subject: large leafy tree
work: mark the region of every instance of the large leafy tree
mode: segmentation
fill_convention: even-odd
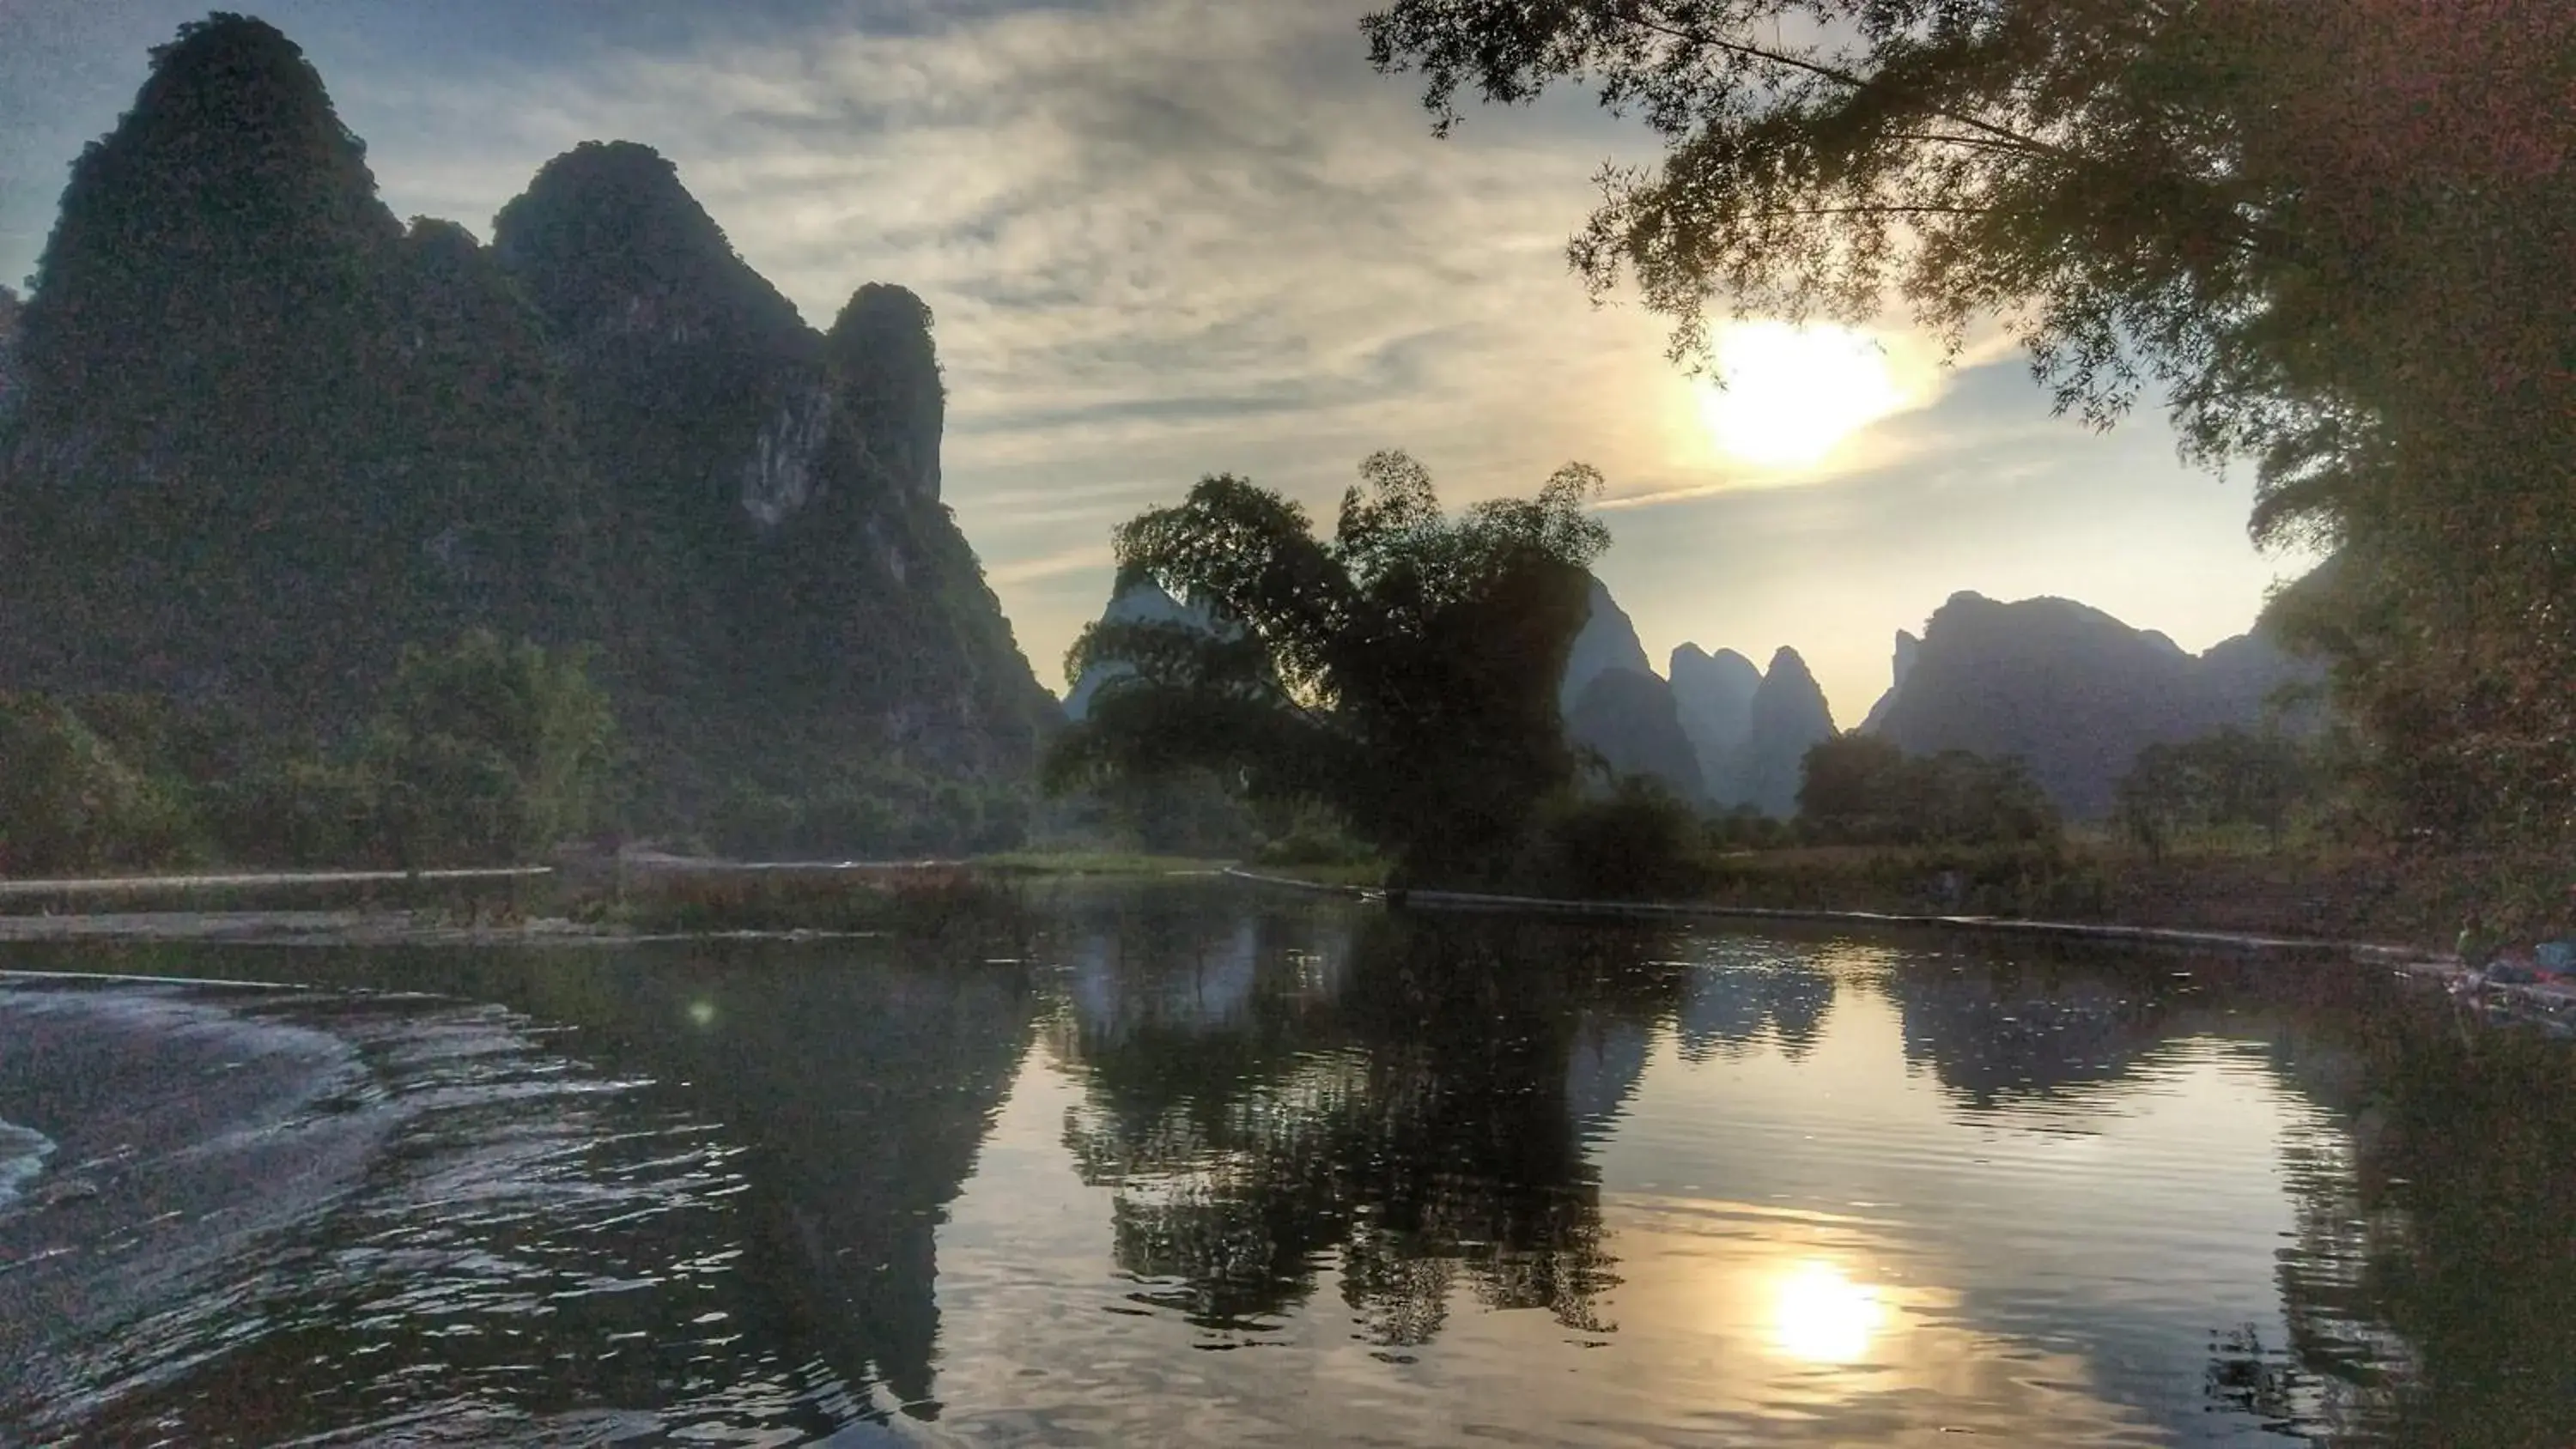
[[[1954,345],[1990,316],[2015,330],[2061,407],[2105,426],[2152,388],[2164,396],[2192,455],[2256,465],[2258,537],[2319,545],[2338,559],[2283,600],[2282,623],[2336,660],[2346,703],[2394,766],[2392,783],[2419,822],[2463,832],[2498,822],[2517,832],[2576,833],[2576,509],[2569,493],[2576,456],[2576,296],[2564,279],[2576,251],[2576,6],[2497,0],[1399,0],[1364,23],[1379,68],[1420,71],[1440,130],[1456,122],[1462,95],[1511,104],[1562,81],[1590,84],[1607,105],[1639,114],[1664,145],[1658,165],[1606,171],[1602,203],[1570,247],[1574,265],[1597,290],[1630,279],[1675,325],[1676,355],[1696,354],[1713,311],[1861,319],[1899,298]]]
[[[1587,567],[1608,544],[1607,530],[1586,509],[1601,479],[1581,464],[1562,468],[1533,498],[1486,501],[1457,514],[1443,513],[1427,471],[1400,453],[1380,453],[1366,460],[1327,540],[1296,503],[1231,474],[1204,478],[1179,505],[1142,514],[1116,532],[1122,583],[1146,578],[1203,611],[1212,624],[1104,620],[1084,633],[1067,660],[1070,676],[1108,667],[1085,720],[1058,741],[1048,771],[1059,788],[1207,767],[1259,802],[1320,802],[1339,812],[1356,836],[1392,854],[1408,877],[1458,878],[1482,873],[1521,838],[1539,804],[1574,778],[1556,687],[1588,603]]]

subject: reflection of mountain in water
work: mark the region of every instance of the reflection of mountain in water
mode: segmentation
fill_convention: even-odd
[[[526,1019],[503,1010],[406,997],[122,987],[0,994],[0,1096],[54,1126],[67,1148],[59,1170],[0,1224],[0,1442],[176,1443],[590,1442],[712,1427],[780,1439],[825,1431],[849,1414],[844,1386],[759,1328],[762,1291],[734,1263],[745,1181],[719,1131],[553,1052]]]
[[[929,1400],[937,1331],[935,1234],[945,1207],[959,1192],[1029,1041],[1036,1003],[1017,970],[895,959],[843,960],[777,948],[730,951],[703,948],[685,967],[647,972],[562,960],[535,985],[552,1011],[583,1023],[582,1042],[614,1041],[616,1059],[686,1083],[693,1103],[720,1116],[732,1138],[747,1145],[754,1251],[800,1311],[778,1330],[805,1343],[851,1383],[880,1380],[907,1406]]]
[[[1683,1059],[1697,1063],[1715,1058],[1740,1056],[1766,1037],[1792,1061],[1802,1059],[1818,1038],[1836,992],[1833,978],[1817,968],[1815,951],[1775,941],[1720,937],[1703,942],[1695,970],[1691,972],[1676,1022]]]
[[[1067,1121],[1067,1141],[1088,1180],[1117,1186],[1113,1225],[1118,1263],[1142,1280],[1136,1298],[1216,1330],[1257,1335],[1313,1292],[1325,1268],[1337,1264],[1344,1297],[1382,1350],[1429,1341],[1460,1288],[1490,1307],[1544,1309],[1572,1328],[1599,1330],[1592,1303],[1612,1279],[1585,1142],[1604,1131],[1643,1070],[1649,1031],[1678,995],[1680,968],[1654,963],[1644,934],[1403,915],[1362,919],[1346,940],[1318,938],[1310,918],[1266,917],[1251,938],[1251,995],[1239,1007],[1185,1021],[1161,1008],[1205,960],[1239,962],[1240,924],[1210,925],[1205,942],[1176,941],[1159,960],[1128,950],[1115,991],[1077,990],[1077,1023],[1060,1048],[1087,1071],[1091,1103]],[[1115,1000],[1131,1009],[1099,1018],[1093,1004]]]
[[[1885,987],[1901,1011],[1907,1061],[1929,1067],[1939,1082],[1967,1107],[1984,1111],[2016,1099],[2082,1095],[2125,1077],[2143,1055],[2178,1033],[2170,987],[2149,965],[2115,975],[1979,961],[1958,961],[1946,971],[1930,965],[1893,974]]]

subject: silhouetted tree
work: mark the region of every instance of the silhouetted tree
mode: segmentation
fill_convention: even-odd
[[[1217,771],[1255,803],[1311,800],[1331,805],[1358,838],[1387,852],[1407,878],[1482,872],[1520,840],[1537,807],[1575,773],[1554,691],[1587,604],[1587,567],[1607,543],[1607,530],[1584,509],[1601,482],[1593,469],[1570,464],[1531,499],[1486,501],[1454,517],[1442,513],[1426,470],[1400,453],[1377,453],[1343,500],[1334,537],[1320,540],[1300,506],[1233,475],[1204,478],[1181,505],[1150,511],[1118,529],[1115,548],[1124,580],[1147,578],[1214,619],[1215,626],[1107,619],[1088,628],[1067,659],[1068,678],[1109,662],[1122,666],[1052,752],[1048,778],[1059,789],[1198,766]]]
[[[2061,829],[2058,812],[2019,759],[1990,759],[1965,751],[1945,751],[1929,756],[1910,755],[1879,737],[1850,733],[1817,744],[1805,755],[1799,801],[1801,826],[1813,835],[1834,842],[1886,844],[2023,844],[2054,840]]]

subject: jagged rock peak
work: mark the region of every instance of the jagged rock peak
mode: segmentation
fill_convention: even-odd
[[[1652,676],[1654,672],[1631,620],[1597,576],[1590,579],[1586,621],[1569,649],[1568,660],[1560,687],[1560,708],[1570,712],[1594,678],[1609,669],[1624,669]]]
[[[102,400],[158,411],[168,402],[140,382],[164,376],[173,390],[202,394],[209,380],[195,371],[257,350],[287,330],[322,331],[332,345],[353,344],[401,227],[379,199],[362,143],[341,123],[318,73],[290,40],[264,22],[221,13],[182,27],[176,40],[151,51],[151,69],[130,110],[76,160],[28,302],[21,353],[31,393],[51,396],[64,412],[94,413]]]
[[[1793,815],[1805,751],[1835,733],[1829,706],[1817,682],[1796,649],[1784,646],[1775,653],[1751,705],[1751,723],[1734,784],[1738,799],[1778,818]]]
[[[628,141],[584,142],[544,164],[523,194],[506,204],[495,219],[493,247],[503,264],[525,279],[537,303],[559,330],[574,338],[639,334],[675,343],[781,341],[807,332],[795,307],[735,252],[722,229],[681,183],[676,166],[650,146]]]
[[[935,502],[939,496],[945,391],[933,337],[934,317],[928,305],[907,287],[873,282],[860,287],[838,315],[827,340],[839,392],[847,411],[869,440],[873,460],[897,489],[918,499]]]
[[[1875,702],[1858,728],[1861,733],[1878,734],[1896,704],[1920,657],[1922,641],[1910,631],[1901,629],[1896,632],[1893,651],[1890,687]]]

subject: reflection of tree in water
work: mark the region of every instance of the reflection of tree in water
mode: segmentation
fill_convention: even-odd
[[[2440,1000],[2338,964],[2188,962],[2075,955],[2025,965],[1924,963],[1889,974],[1885,988],[1902,1009],[1908,1057],[1928,1062],[1943,1085],[1976,1111],[2098,1096],[2174,1040],[2207,1033],[2240,1042],[2259,1035],[2276,1078],[2315,1104],[2321,1116],[2288,1124],[2278,1150],[2293,1223],[2277,1267],[2286,1339],[2249,1325],[2212,1324],[2205,1387],[2211,1409],[2309,1442],[2348,1446],[2564,1449],[2576,1443],[2576,1050],[2533,1034],[2463,1025]]]
[[[2364,1067],[2356,1084],[2318,1095],[2348,1126],[2350,1161],[2337,1171],[2289,1175],[2300,1208],[2297,1243],[2283,1258],[2281,1281],[2292,1338],[2288,1355],[2331,1405],[2326,1443],[2557,1449],[2576,1443],[2576,1054],[2565,1044],[2521,1032],[2467,1028],[2420,1001],[2387,1000],[2383,994],[2356,1003],[2344,1022]]]
[[[1774,940],[1723,936],[1706,939],[1677,1018],[1681,1057],[1693,1063],[1742,1056],[1767,1037],[1791,1061],[1802,1060],[1819,1038],[1836,991],[1834,978],[1819,968],[1815,949]]]
[[[1655,962],[1657,933],[1403,914],[1362,919],[1348,939],[1326,994],[1284,988],[1320,979],[1294,922],[1274,921],[1258,943],[1251,1004],[1192,1030],[1170,1021],[1079,1020],[1062,1049],[1088,1071],[1091,1102],[1067,1121],[1067,1141],[1088,1181],[1118,1186],[1113,1225],[1117,1262],[1141,1280],[1138,1301],[1175,1308],[1205,1328],[1256,1333],[1309,1297],[1326,1262],[1338,1259],[1344,1296],[1371,1339],[1386,1348],[1424,1344],[1438,1333],[1461,1286],[1491,1308],[1541,1308],[1572,1329],[1601,1332],[1594,1301],[1614,1282],[1585,1146],[1643,1071],[1645,1031],[1678,1003],[1684,968]],[[1188,968],[1190,958],[1150,962],[1131,952],[1121,969],[1144,976],[1123,997],[1156,1001],[1153,979]]]

